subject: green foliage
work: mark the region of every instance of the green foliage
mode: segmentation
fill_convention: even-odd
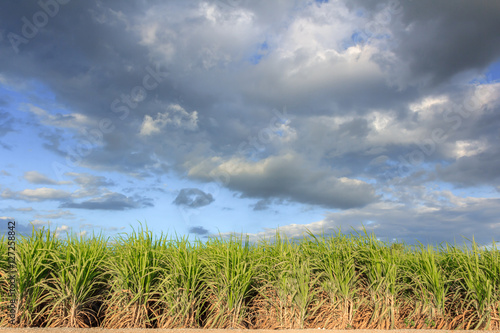
[[[161,250],[165,244],[162,236],[158,239],[154,238],[151,232],[141,227],[140,232],[134,230],[130,236],[120,235],[117,239],[109,258],[104,265],[108,283],[108,295],[105,301],[106,315],[103,326],[113,328],[122,328],[135,327],[146,328],[151,326],[151,321],[149,310],[158,285],[161,269]]]
[[[200,259],[201,242],[196,242],[194,246],[190,245],[185,237],[169,243],[163,252],[158,290],[159,299],[155,311],[158,315],[156,318],[158,322],[157,326],[161,328],[165,327],[170,328],[196,328],[201,318],[200,312],[202,296],[205,292],[207,287],[203,281],[205,274]]]
[[[44,229],[36,230],[33,226],[33,232],[30,238],[23,237],[17,240],[16,250],[15,254],[18,277],[16,285],[16,292],[17,296],[16,307],[16,322],[21,326],[33,326],[38,325],[44,321],[42,307],[44,306],[43,302],[47,295],[47,291],[44,287],[44,284],[51,279],[51,275],[57,270],[53,259],[56,252],[61,249],[61,242],[54,236],[56,234]]]
[[[72,327],[88,327],[93,323],[97,322],[97,313],[93,306],[96,302],[102,301],[102,294],[106,287],[103,267],[106,257],[106,241],[101,237],[86,239],[82,236],[68,235],[67,240],[61,243],[61,247],[64,251],[51,251],[54,270],[51,275],[52,277],[40,283],[47,295],[43,298],[44,307],[41,312],[47,312],[47,325],[55,327],[67,326]]]
[[[247,239],[244,246],[241,238],[233,238],[228,240],[218,239],[212,239],[207,242],[204,248],[202,260],[204,273],[204,279],[212,305],[208,313],[210,318],[205,325],[210,328],[215,327],[221,327],[225,328],[227,326],[236,327],[242,324],[246,310],[246,304],[250,295],[253,290],[252,285],[257,276],[258,261],[254,252],[250,250]]]
[[[317,236],[310,233],[299,240],[290,240],[277,233],[273,239],[252,243],[242,237],[217,237],[191,243],[185,237],[169,241],[163,235],[156,237],[142,225],[140,230],[108,240],[100,236],[59,238],[47,230],[33,230],[33,236],[18,238],[16,245],[17,276],[16,285],[16,327],[52,326],[126,328],[261,328],[276,329],[321,327],[335,329],[357,328],[378,329],[401,328],[476,329],[500,329],[500,253],[494,243],[491,249],[482,249],[473,240],[469,247],[445,246],[436,247],[420,245],[412,248],[401,243],[386,244],[369,234],[345,235],[338,232],[331,236]],[[5,296],[9,287],[7,277],[8,268],[7,243],[4,236],[0,241],[0,302],[3,308],[0,314],[0,326],[8,326],[6,306],[9,301]]]

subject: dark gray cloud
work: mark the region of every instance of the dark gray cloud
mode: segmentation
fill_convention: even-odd
[[[436,83],[442,82],[459,73],[469,70],[482,71],[492,62],[498,59],[500,52],[500,24],[496,16],[500,13],[500,3],[493,1],[482,0],[473,2],[461,1],[455,3],[445,2],[419,1],[405,2],[401,24],[409,29],[395,31],[400,42],[396,50],[402,58],[409,62],[411,73],[421,78],[430,78]],[[425,38],[431,34],[433,38]]]
[[[72,208],[94,210],[114,210],[119,211],[147,207],[152,207],[153,205],[149,199],[145,198],[140,198],[128,197],[122,194],[118,193],[106,193],[100,196],[80,202],[65,202],[60,204],[59,208]]]
[[[277,205],[281,205],[285,204],[285,200],[281,199],[260,199],[262,200],[258,200],[255,204],[251,204],[250,207],[255,211],[264,211],[270,209],[271,205],[275,204]]]
[[[451,164],[447,166],[437,166],[437,173],[441,180],[460,186],[468,187],[480,185],[488,185],[500,183],[500,170],[498,167],[500,164],[500,153],[495,153],[490,152],[486,153],[482,153],[472,156],[465,156],[461,157]]]
[[[186,189],[181,189],[175,200],[173,202],[175,205],[188,207],[189,208],[197,208],[209,205],[215,200],[210,193],[206,193],[196,188],[184,188]]]
[[[10,132],[14,132],[13,124],[14,126],[14,120],[12,116],[7,112],[2,110],[0,110],[0,138],[4,137],[6,135]],[[0,144],[4,149],[11,150],[12,148],[11,146],[6,144],[0,140]]]
[[[242,192],[242,197],[248,197],[270,199],[276,198],[309,204],[320,205],[329,208],[340,208],[344,209],[356,207],[361,207],[377,200],[377,196],[374,187],[363,181],[336,176],[335,171],[327,168],[318,168],[312,163],[295,154],[287,154],[282,156],[270,157],[255,163],[236,158],[226,161],[215,161],[211,160],[197,163],[188,171],[193,178],[209,181],[219,178],[231,189]]]
[[[201,226],[197,226],[189,228],[189,233],[194,234],[201,236],[204,236],[209,234],[209,230]]]
[[[255,211],[259,211],[268,210],[271,203],[270,200],[264,199],[262,199],[258,201],[254,204],[250,206],[254,208],[252,209]]]
[[[364,9],[363,13],[367,18],[368,23],[362,25],[360,31],[367,37],[376,38],[388,33],[393,34],[395,42],[392,49],[398,59],[407,66],[408,71],[407,83],[423,82],[437,84],[442,83],[458,74],[471,70],[478,72],[483,70],[491,63],[498,59],[500,52],[500,37],[496,32],[500,30],[500,24],[496,18],[500,10],[500,4],[494,1],[482,0],[472,2],[466,1],[448,2],[444,1],[436,2],[431,0],[417,1],[396,1],[392,0],[375,2],[367,0],[353,0],[345,3],[353,11]],[[396,67],[398,71],[404,67]]]
[[[11,132],[15,129],[13,129],[14,120],[10,113],[2,110],[0,110],[0,137],[2,137]]]

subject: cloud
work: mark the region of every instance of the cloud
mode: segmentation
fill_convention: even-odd
[[[2,192],[1,196],[6,199],[13,199],[31,201],[61,200],[68,199],[71,195],[71,193],[61,190],[50,188],[43,187],[41,188],[31,189],[27,189],[17,192],[12,191],[7,189]]]
[[[494,32],[500,30],[500,24],[495,16],[500,12],[500,4],[496,2],[465,3],[459,7],[447,2],[437,4],[429,0],[423,1],[404,3],[400,26],[408,29],[395,29],[399,24],[394,26],[393,32],[400,42],[395,50],[400,58],[408,62],[411,74],[421,78],[429,78],[435,82],[442,82],[459,73],[469,70],[481,70],[497,59],[500,52],[500,37]],[[433,33],[434,38],[424,38],[429,33]],[[447,47],[442,47],[444,42]]]
[[[59,208],[72,208],[94,210],[104,210],[119,211],[153,206],[150,199],[146,198],[139,197],[135,198],[126,196],[122,194],[113,192],[109,192],[101,195],[101,196],[80,202],[65,202],[60,204]]]
[[[271,204],[270,200],[264,199],[262,199],[258,201],[254,204],[250,206],[254,208],[252,209],[255,211],[260,211],[267,210],[269,209],[269,205]]]
[[[186,111],[179,104],[173,104],[166,107],[169,112],[159,113],[154,118],[148,115],[145,116],[140,130],[140,135],[145,136],[160,133],[162,129],[168,125],[174,128],[179,128],[189,130],[197,130],[198,117],[197,110],[190,113]]]
[[[27,212],[33,211],[33,208],[31,207],[20,207],[22,208],[17,208],[15,209],[16,211]]]
[[[188,207],[189,208],[197,208],[209,205],[215,200],[211,194],[202,191],[196,188],[185,188],[181,189],[175,200],[173,202],[175,205]]]
[[[201,236],[208,235],[209,233],[209,231],[205,228],[201,226],[195,226],[197,227],[193,227],[189,228],[189,233],[194,234]]]
[[[463,187],[470,187],[480,185],[486,185],[500,183],[500,171],[497,166],[500,165],[500,152],[490,151],[486,153],[482,153],[472,156],[462,156],[453,163],[446,166],[437,165],[437,173],[441,180]]]
[[[0,111],[0,137],[2,137],[6,135],[10,132],[14,132],[13,124],[14,126],[14,118],[9,114],[11,113],[1,110]]]
[[[64,218],[69,219],[73,219],[76,217],[75,216],[72,212],[68,211],[60,211],[56,210],[51,212],[47,214],[36,214],[34,217],[37,219],[51,219],[49,220]]]
[[[0,138],[2,138],[8,134],[10,132],[14,132],[14,119],[9,113],[2,110],[0,110]],[[4,148],[5,149],[10,150],[11,146],[4,143],[4,142],[0,141],[0,146]]]
[[[71,194],[73,198],[81,198],[85,197],[98,196],[104,192],[108,191],[106,186],[116,186],[115,182],[106,178],[102,176],[97,176],[87,173],[82,173],[68,172],[63,175],[67,176],[72,177],[75,183],[81,187]],[[104,187],[104,189],[100,188]]]
[[[15,231],[17,236],[21,236],[30,237],[32,232],[32,227],[30,226],[26,226],[15,219],[16,218],[5,216],[0,216],[0,234],[3,235],[7,235],[8,232],[11,231],[9,228],[13,224],[9,225],[10,224],[6,223],[10,221],[15,222]]]
[[[306,204],[312,204],[330,208],[348,208],[361,207],[377,200],[374,187],[362,181],[345,177],[336,177],[334,172],[327,168],[318,168],[300,156],[291,153],[280,156],[273,156],[257,162],[248,162],[240,158],[235,158],[227,160],[215,159],[206,160],[189,168],[189,176],[206,181],[213,181],[216,176],[225,181],[228,188],[242,192],[244,197],[263,198],[278,198]]]
[[[75,182],[83,187],[93,187],[112,186],[116,184],[112,181],[108,180],[105,177],[101,176],[97,176],[87,173],[81,173],[69,172],[64,174],[71,177],[73,177]]]
[[[73,178],[75,183],[81,186],[79,189],[71,193],[66,191],[49,188],[26,189],[21,191],[13,191],[9,189],[5,189],[1,194],[1,198],[10,199],[32,201],[43,201],[54,200],[62,202],[58,208],[74,208],[94,210],[119,210],[134,209],[154,206],[152,199],[136,194],[130,196],[126,196],[120,193],[114,192],[102,187],[116,185],[113,181],[107,179],[101,176],[96,176],[86,173],[75,173],[72,172],[64,174]],[[66,184],[72,182],[56,182],[37,172],[26,172],[25,177],[28,181],[42,183],[53,182],[57,184]],[[47,214],[39,214],[35,216],[36,218],[53,219],[65,217],[66,218],[72,218],[72,213],[68,211],[56,211],[55,213]],[[75,201],[82,198],[90,198],[81,202]]]
[[[95,125],[87,115],[77,113],[69,114],[64,114],[58,113],[54,115],[51,114],[47,111],[35,105],[28,104],[24,107],[26,107],[29,112],[35,115],[40,119],[42,124],[53,127],[62,128],[68,128],[79,129],[85,126]]]
[[[388,202],[375,203],[363,208],[333,213],[327,213],[324,219],[307,224],[291,224],[283,226],[278,229],[281,233],[291,238],[301,238],[307,235],[308,230],[316,235],[323,234],[327,236],[332,235],[339,231],[346,234],[351,233],[363,233],[363,228],[369,233],[374,233],[380,239],[384,241],[403,241],[409,244],[415,244],[417,240],[424,243],[438,244],[444,241],[452,244],[456,241],[458,245],[462,245],[465,239],[461,236],[474,237],[479,243],[486,244],[497,238],[500,233],[500,226],[496,207],[500,203],[500,199],[466,198],[456,197],[449,193],[436,193],[433,199],[447,197],[446,205],[437,205],[433,207],[424,205],[411,206]],[[277,229],[265,228],[265,230],[257,233],[248,233],[252,241],[274,238]],[[222,237],[227,237],[233,233],[223,233]],[[471,224],[472,219],[477,223]]]
[[[280,205],[284,204],[284,200],[280,199],[274,199],[276,200],[268,199],[260,199],[262,200],[258,200],[255,204],[251,204],[250,207],[255,211],[262,211],[270,209],[270,206],[273,204],[280,204]]]
[[[69,182],[61,181],[57,181],[53,180],[42,174],[36,171],[29,171],[24,173],[24,179],[33,184],[42,184],[53,185],[72,184]]]
[[[30,224],[34,225],[36,227],[43,227],[45,226],[50,227],[53,223],[49,220],[45,220],[35,219],[30,221]]]
[[[74,234],[78,237],[82,236],[82,237],[86,235],[88,231],[84,230],[80,230],[79,232],[74,232],[73,228],[67,225],[62,224],[64,225],[58,226],[55,229],[55,235],[56,237],[60,237],[63,235],[70,234]]]

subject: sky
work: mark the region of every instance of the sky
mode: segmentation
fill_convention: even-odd
[[[383,240],[426,243],[461,242],[465,238],[488,244],[500,238],[500,1],[384,0],[380,1],[242,0],[177,1],[59,0],[22,1],[10,0],[0,3],[0,229],[6,231],[7,221],[15,219],[18,233],[46,227],[60,235],[72,232],[84,235],[102,234],[110,236],[147,226],[153,233],[203,239],[213,235],[248,234],[252,240],[273,236],[278,230],[290,237],[300,237],[308,230],[317,235],[365,230]]]

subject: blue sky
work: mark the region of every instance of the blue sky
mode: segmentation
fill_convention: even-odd
[[[235,0],[201,1],[40,1],[3,3],[0,15],[0,220],[17,220],[20,233],[47,226],[63,235],[67,230],[88,235],[101,232],[110,236],[147,222],[150,231],[204,238],[214,234],[247,233],[254,239],[273,235],[277,228],[293,238],[309,230],[315,233],[358,230],[364,227],[382,239],[425,242],[460,241],[466,236],[485,244],[500,239],[500,42],[499,3],[487,1],[436,4],[432,1],[257,1]]]

